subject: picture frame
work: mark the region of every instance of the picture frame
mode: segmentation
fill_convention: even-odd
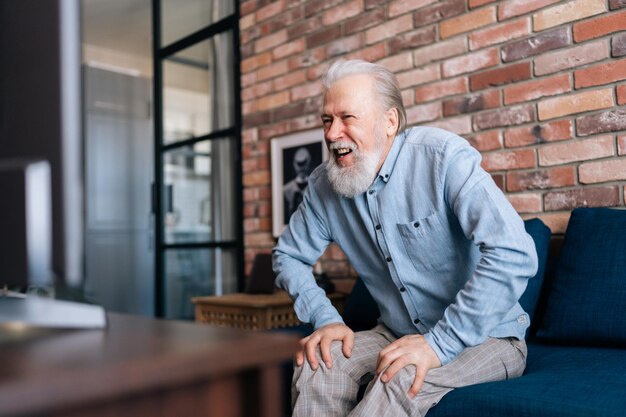
[[[308,176],[319,164],[328,159],[328,151],[324,140],[323,129],[316,129],[274,138],[271,141],[271,176],[272,198],[272,232],[274,237],[278,237],[284,230],[292,214],[298,206],[306,187]]]

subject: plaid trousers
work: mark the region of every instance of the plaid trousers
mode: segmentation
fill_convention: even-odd
[[[292,389],[293,417],[323,417],[408,416],[423,417],[431,407],[437,404],[444,395],[456,388],[481,383],[519,377],[525,369],[527,352],[525,341],[512,338],[490,338],[480,345],[465,349],[454,360],[442,367],[430,370],[418,395],[411,399],[407,393],[414,380],[415,367],[410,365],[402,369],[388,383],[382,383],[379,378],[373,378],[379,352],[396,339],[384,325],[378,325],[374,329],[355,333],[355,341],[351,358],[345,358],[342,352],[342,345],[340,341],[333,342],[331,349],[333,367],[328,369],[318,356],[319,366],[317,371],[312,371],[306,360],[303,366],[295,368]],[[363,398],[357,405],[357,394],[360,386],[369,383]]]

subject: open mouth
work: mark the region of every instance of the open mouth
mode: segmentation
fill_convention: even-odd
[[[334,150],[334,152],[337,158],[340,159],[346,156],[351,153],[352,153],[352,149],[344,147],[343,148],[339,148]]]

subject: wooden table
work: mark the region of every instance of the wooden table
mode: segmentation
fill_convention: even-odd
[[[0,416],[98,417],[185,416],[246,417],[251,416],[274,417],[281,414],[281,363],[291,358],[297,347],[297,339],[284,334],[253,333],[181,322],[176,322],[109,313],[109,327],[105,330],[37,331],[29,329],[0,328]]]
[[[238,328],[252,330],[264,330],[295,326],[301,324],[293,309],[293,302],[285,291],[277,291],[276,293],[267,295],[263,294],[248,294],[240,293],[218,296],[196,297],[192,299],[195,305],[195,321],[218,326]],[[346,294],[335,292],[326,295],[341,314]]]

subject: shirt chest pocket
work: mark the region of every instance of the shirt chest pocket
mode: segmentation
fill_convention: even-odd
[[[397,225],[400,236],[404,247],[407,254],[415,268],[419,271],[448,271],[455,267],[456,253],[450,233],[449,229],[439,218],[438,213],[433,213],[427,217],[414,220],[408,223],[403,223]]]

